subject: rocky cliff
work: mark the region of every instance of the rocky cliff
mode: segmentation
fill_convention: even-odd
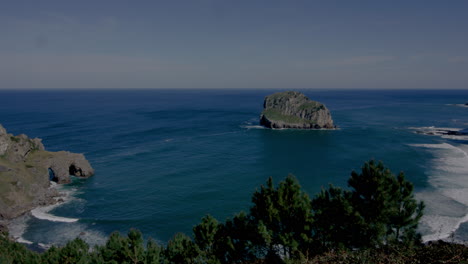
[[[260,117],[260,125],[270,128],[284,128],[307,129],[331,129],[335,128],[331,115],[329,111],[324,104],[311,100],[301,93],[292,91],[285,92],[280,92],[265,97],[264,104],[264,109]]]
[[[57,152],[52,152],[46,151],[40,139],[36,138],[32,140],[23,134],[16,136],[9,134],[0,124],[0,220],[7,220],[18,216],[38,206],[51,204],[57,201],[53,198],[58,196],[57,190],[50,188],[50,181],[54,181],[58,183],[69,183],[71,180],[70,175],[81,177],[88,177],[94,174],[94,171],[83,155],[63,151]]]

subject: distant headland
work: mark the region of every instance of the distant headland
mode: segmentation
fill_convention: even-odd
[[[302,93],[293,91],[285,91],[272,94],[265,97],[263,110],[260,117],[260,125],[270,128],[277,129],[283,128],[304,129],[331,129],[335,128],[331,115],[329,111],[324,104],[311,100]]]

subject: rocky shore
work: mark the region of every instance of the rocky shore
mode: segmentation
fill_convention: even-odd
[[[6,231],[8,220],[15,218],[28,212],[36,207],[50,205],[58,202],[60,195],[54,188],[50,188],[51,181],[61,184],[72,182],[70,176],[82,177],[86,178],[94,174],[94,170],[86,159],[83,154],[78,154],[64,151],[54,152],[46,151],[41,139],[37,138],[32,139],[23,134],[15,136],[12,134],[7,133],[6,129],[0,124],[0,231]]]
[[[289,91],[285,92],[280,92],[265,97],[263,111],[260,117],[260,125],[270,128],[278,129],[283,128],[306,129],[331,129],[335,128],[331,115],[329,111],[324,104],[311,100],[301,93],[293,91]]]

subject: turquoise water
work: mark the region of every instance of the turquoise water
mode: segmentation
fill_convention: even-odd
[[[344,187],[352,170],[358,170],[364,162],[370,159],[381,160],[396,173],[402,170],[415,185],[418,198],[426,201],[427,209],[420,228],[425,240],[444,238],[455,232],[451,239],[468,241],[468,202],[468,139],[463,137],[443,137],[414,133],[424,127],[468,128],[468,108],[458,105],[468,102],[468,91],[428,91],[302,90],[306,95],[327,105],[339,129],[326,131],[268,130],[257,126],[264,97],[276,90],[120,90],[68,91],[46,90],[41,91],[0,91],[0,121],[11,134],[24,133],[32,137],[41,137],[47,149],[52,151],[65,150],[84,153],[96,171],[96,175],[86,180],[76,179],[72,184],[59,187],[68,194],[67,202],[57,207],[39,210],[36,215],[42,218],[26,217],[16,222],[18,233],[23,239],[46,245],[59,244],[78,236],[92,243],[101,243],[113,230],[125,233],[131,228],[139,228],[144,234],[165,244],[177,231],[191,234],[191,230],[205,214],[210,214],[222,221],[238,212],[249,208],[251,194],[271,176],[278,182],[291,173],[297,177],[305,190],[312,196],[330,183]]]

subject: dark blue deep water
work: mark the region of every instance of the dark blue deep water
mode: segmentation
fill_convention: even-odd
[[[68,194],[67,202],[55,208],[41,211],[43,218],[25,217],[16,221],[16,234],[26,240],[47,245],[59,244],[78,236],[92,243],[101,243],[113,230],[125,233],[131,228],[138,228],[147,237],[152,237],[165,244],[177,231],[191,234],[191,230],[205,214],[210,214],[222,221],[238,212],[249,208],[251,194],[271,175],[277,183],[291,173],[296,176],[305,190],[312,196],[330,183],[344,187],[352,170],[357,170],[369,159],[381,160],[396,173],[402,170],[415,185],[418,199],[424,199],[428,208],[420,226],[425,240],[447,238],[468,241],[468,142],[466,137],[444,137],[414,133],[418,130],[443,127],[468,128],[468,108],[462,106],[468,101],[468,91],[400,91],[301,90],[310,98],[325,103],[339,129],[330,131],[269,130],[257,126],[264,97],[276,90],[46,90],[40,91],[0,91],[0,122],[10,133],[42,138],[47,150],[54,151],[63,150],[84,153],[96,171],[95,176],[86,180],[75,179],[72,184],[59,187]]]

